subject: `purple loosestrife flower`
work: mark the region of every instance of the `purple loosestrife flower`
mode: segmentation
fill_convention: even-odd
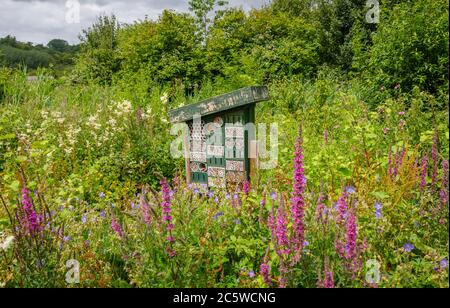
[[[289,244],[287,232],[287,220],[285,211],[282,205],[278,209],[277,218],[276,233],[277,243],[281,254],[288,254],[290,253],[289,248]]]
[[[396,154],[395,161],[394,176],[397,176],[399,172],[399,170],[403,164],[404,159],[406,155],[406,149],[404,148]]]
[[[356,217],[354,214],[350,214],[348,221],[347,219],[346,230],[346,258],[349,260],[353,260],[356,256],[356,248],[357,232],[357,228]]]
[[[145,199],[145,195],[143,192],[140,197],[140,205],[143,218],[144,222],[148,225],[151,225],[152,221],[152,219],[150,211],[150,207],[148,203],[147,203]]]
[[[426,153],[422,159],[421,170],[421,176],[420,189],[422,193],[425,191],[426,185],[428,165],[428,156]]]
[[[394,170],[393,164],[393,160],[392,147],[391,145],[389,149],[388,164],[388,174],[391,179],[393,176],[393,168]]]
[[[437,184],[438,163],[438,132],[436,131],[433,138],[432,155],[432,164],[433,162],[432,169],[432,184],[433,186]]]
[[[344,193],[342,193],[337,202],[337,204],[338,220],[337,218],[338,223],[342,224],[344,222],[347,215],[348,207],[346,199],[346,194]]]
[[[448,160],[444,160],[442,163],[442,173],[443,171],[441,189],[440,194],[440,198],[442,206],[448,204],[449,200],[449,164]]]
[[[335,249],[338,254],[341,258],[345,258],[346,256],[346,249],[344,244],[338,239],[336,239],[335,244]]]
[[[115,233],[116,233],[118,237],[123,238],[125,237],[124,231],[123,230],[119,223],[116,220],[114,216],[112,216],[111,225],[112,228]]]
[[[166,228],[167,236],[167,240],[169,244],[167,248],[167,252],[170,258],[176,257],[177,252],[172,248],[172,244],[176,241],[172,235],[172,232],[174,228],[173,222],[172,224],[173,219],[171,215],[171,200],[170,187],[168,184],[166,179],[164,179],[160,182],[161,186],[162,200],[162,205],[164,220],[167,224]]]
[[[245,195],[248,195],[250,191],[250,182],[246,180],[245,182],[244,180],[243,187],[243,191]]]
[[[279,269],[280,275],[278,282],[279,288],[286,288],[287,280],[286,276],[288,272],[288,269],[284,261],[282,259],[280,265]]]
[[[415,248],[415,246],[414,245],[410,243],[406,243],[403,247],[404,249],[407,253],[411,253]]]
[[[270,277],[270,267],[267,262],[267,260],[264,260],[260,267],[260,271],[264,281],[268,287],[272,286],[272,280]]]
[[[325,270],[325,275],[324,288],[330,289],[328,288],[334,288],[334,276],[332,271],[328,269]]]
[[[167,222],[171,222],[172,221],[171,212],[171,203],[170,188],[166,180],[165,179],[161,181],[162,200],[163,220]]]
[[[319,222],[323,222],[324,220],[324,215],[325,205],[324,200],[325,202],[325,197],[323,193],[320,193],[317,203],[316,212],[316,218]]]
[[[293,240],[294,248],[297,252],[295,259],[296,263],[300,257],[304,241],[304,228],[305,206],[304,194],[306,189],[306,181],[304,165],[302,130],[300,128],[298,138],[295,146],[294,173],[293,195],[291,201],[291,211],[293,226]]]
[[[22,190],[22,201],[21,199],[23,214],[21,218],[21,225],[24,230],[31,236],[37,233],[40,229],[37,215],[30,197],[30,192],[25,186]]]

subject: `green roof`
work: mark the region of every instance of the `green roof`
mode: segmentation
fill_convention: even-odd
[[[253,86],[244,88],[225,94],[204,100],[197,103],[185,106],[184,107],[169,111],[169,118],[172,123],[177,123],[186,122],[192,120],[195,115],[206,116],[251,104],[261,102],[269,99],[268,88],[264,86]]]

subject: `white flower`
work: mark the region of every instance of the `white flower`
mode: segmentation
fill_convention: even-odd
[[[101,125],[97,122],[98,120],[97,116],[94,115],[89,117],[87,122],[88,126],[92,127],[93,129],[97,130],[101,128]]]
[[[117,110],[115,110],[115,114],[119,116],[120,116],[124,114],[128,114],[132,112],[132,105],[130,101],[124,100],[124,101],[117,103]]]
[[[167,92],[165,93],[164,93],[162,97],[160,99],[163,104],[167,104],[169,99],[169,96]]]
[[[114,127],[117,123],[117,121],[113,118],[111,118],[108,122],[108,124],[112,127]]]
[[[10,247],[14,240],[14,237],[12,236],[8,236],[10,237],[7,237],[3,243],[0,243],[0,246],[1,250],[7,251],[6,250]]]

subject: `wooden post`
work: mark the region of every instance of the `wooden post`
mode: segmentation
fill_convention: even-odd
[[[250,153],[249,157],[250,161],[250,178],[253,183],[257,180],[258,166],[259,166],[258,153],[258,140],[251,140],[250,145],[249,153]]]
[[[189,142],[188,135],[186,134],[184,134],[184,147],[185,151],[184,151],[186,174],[186,183],[189,184],[187,185],[192,184],[192,178],[190,164],[190,157]]]

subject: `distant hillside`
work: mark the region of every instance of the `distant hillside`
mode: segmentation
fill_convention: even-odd
[[[59,39],[52,40],[45,46],[41,44],[35,45],[31,43],[26,43],[18,41],[14,36],[7,36],[0,39],[0,65],[4,65],[10,67],[14,67],[24,66],[29,70],[34,70],[40,67],[52,67],[58,71],[62,71],[73,65],[74,61],[73,60],[75,54],[78,50],[78,45],[73,46],[68,44],[66,41]]]

